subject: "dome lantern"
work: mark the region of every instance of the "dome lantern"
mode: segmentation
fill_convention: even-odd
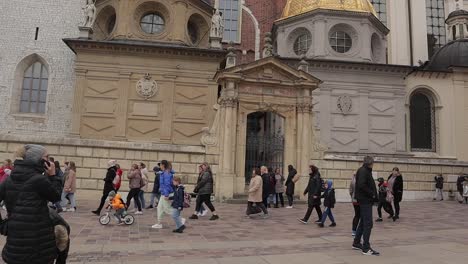
[[[358,12],[371,13],[376,16],[375,10],[372,4],[367,0],[288,0],[286,5],[283,11],[282,18],[283,19],[303,14],[314,10],[321,9],[334,10],[347,11]]]

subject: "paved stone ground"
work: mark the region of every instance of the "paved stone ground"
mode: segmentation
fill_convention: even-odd
[[[305,225],[299,223],[296,219],[303,216],[306,207],[302,204],[293,209],[280,208],[271,210],[272,217],[268,220],[258,219],[249,219],[242,217],[246,206],[221,204],[216,204],[221,220],[213,222],[208,220],[208,216],[196,221],[187,221],[187,228],[184,234],[175,234],[171,232],[174,226],[169,216],[164,221],[165,227],[161,230],[150,229],[154,221],[155,211],[145,211],[144,216],[136,216],[136,222],[133,226],[99,225],[97,217],[89,213],[98,203],[93,201],[80,200],[78,212],[63,214],[72,226],[72,246],[68,263],[141,263],[228,264],[233,263],[254,264],[303,264],[309,262],[325,264],[365,263],[435,263],[440,264],[465,263],[468,258],[468,205],[463,205],[453,202],[407,202],[402,204],[401,220],[397,222],[385,221],[374,225],[372,240],[373,247],[381,252],[381,257],[364,256],[359,252],[351,250],[351,219],[353,211],[351,204],[338,204],[334,211],[338,226],[334,228],[327,227],[322,229],[313,224]],[[192,210],[185,210],[184,214],[187,218]],[[0,243],[4,244],[4,238],[0,238]]]

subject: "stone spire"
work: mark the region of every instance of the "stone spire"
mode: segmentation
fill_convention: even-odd
[[[271,32],[267,32],[265,35],[264,42],[264,46],[262,56],[262,58],[270,57],[273,56],[273,48],[271,34],[272,36]]]
[[[305,72],[308,72],[309,68],[309,64],[306,60],[306,56],[304,54],[301,58],[301,60],[298,65],[298,70],[301,70]]]
[[[449,29],[449,33],[448,37],[450,41],[461,39],[468,38],[468,11],[461,9],[457,9],[449,14],[448,18],[446,20],[446,25],[447,23]]]

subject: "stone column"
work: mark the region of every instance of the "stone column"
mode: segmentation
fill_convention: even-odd
[[[114,136],[121,139],[126,139],[127,119],[128,106],[128,102],[130,83],[130,78],[132,73],[128,72],[120,72],[119,77],[118,85],[119,89],[119,96],[116,100],[116,111],[115,115],[117,120],[120,120],[116,124],[116,128],[114,131]]]
[[[176,41],[184,43],[186,42],[186,25],[178,25],[179,21],[187,21],[186,14],[187,16],[187,2],[185,1],[180,0],[175,2],[174,7],[174,12],[176,18],[178,19],[174,19],[174,23],[175,23],[172,27],[172,37],[174,41]]]
[[[72,113],[72,128],[71,132],[72,136],[80,137],[81,117],[82,109],[84,92],[88,86],[88,82],[86,77],[87,69],[81,68],[76,68],[75,73],[76,71],[76,85],[73,104]]]
[[[359,123],[358,127],[359,131],[359,151],[366,152],[369,150],[369,93],[368,91],[363,89],[359,91]]]
[[[160,89],[167,89],[167,94],[165,94],[166,98],[160,103],[158,108],[160,112],[162,120],[161,122],[160,143],[171,143],[172,141],[173,130],[174,108],[174,99],[176,90],[176,86],[175,81],[177,77],[176,75],[165,75],[164,78],[167,79],[167,82],[161,83]]]
[[[331,101],[331,90],[332,89],[321,86],[320,89],[320,99],[319,97],[320,105],[319,103],[320,113],[319,117],[320,119],[320,132],[321,138],[326,145],[330,145],[331,141],[331,121],[332,123],[331,116],[331,106],[333,105]]]
[[[302,179],[296,185],[296,195],[301,195],[303,190],[305,189],[305,184],[307,184],[307,177],[309,173],[309,168],[310,162],[312,155],[312,147],[313,143],[312,138],[312,110],[313,106],[310,97],[310,102],[307,100],[298,104],[297,107],[297,135],[296,146],[298,150],[297,155],[297,170]]]
[[[407,146],[406,131],[410,132],[406,127],[406,118],[407,110],[405,104],[405,97],[406,93],[405,89],[395,93],[395,109],[397,109],[395,116],[395,126],[394,131],[396,134],[396,152],[401,153],[407,153]]]
[[[326,26],[327,22],[325,18],[326,17],[321,16],[320,15],[314,23],[314,32],[315,32],[314,36],[326,36],[324,37],[317,37],[313,38],[313,42],[312,47],[315,47],[310,49],[308,56],[321,57],[326,57],[327,52],[326,51],[326,47],[328,47],[328,31],[326,30]]]
[[[369,22],[365,22],[367,23],[362,23],[362,30],[359,34],[361,35],[362,46],[362,50],[361,55],[362,59],[368,61],[372,61],[372,52],[371,41],[372,37],[371,30],[371,26]]]
[[[116,11],[118,15],[116,17],[116,27],[113,34],[115,38],[122,39],[128,38],[127,37],[127,35],[130,31],[129,27],[130,27],[131,16],[134,14],[127,11],[132,9],[131,8],[131,1],[117,1]]]

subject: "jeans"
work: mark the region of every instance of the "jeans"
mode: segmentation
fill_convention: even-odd
[[[332,208],[326,207],[322,217],[321,219],[321,223],[324,224],[326,220],[327,217],[329,217],[329,218],[332,223],[336,223],[335,222],[331,209]]]
[[[276,201],[275,205],[278,206],[279,200],[281,201],[281,206],[284,207],[284,200],[283,193],[277,193],[276,196]]]
[[[440,195],[440,200],[443,200],[443,190],[438,188],[436,188],[434,196],[434,200],[437,200]]]
[[[322,212],[320,206],[320,205],[316,204],[318,205],[310,206],[309,206],[305,216],[303,220],[306,222],[308,222],[309,219],[314,208],[315,208],[318,216],[318,218],[319,222],[322,218]]]
[[[115,215],[118,219],[119,223],[120,223],[122,218],[123,218],[125,211],[125,209],[121,208],[122,209],[117,209],[115,212],[114,217]]]
[[[247,215],[253,214],[253,206],[254,204],[262,210],[264,214],[268,214],[268,212],[266,208],[263,203],[264,202],[250,202],[249,200],[247,209],[246,214]]]
[[[70,199],[71,207],[69,208],[75,208],[76,206],[76,202],[75,198],[74,193],[70,193],[62,192],[61,201],[61,207],[66,207],[68,200],[66,198],[68,197],[69,201]]]
[[[360,244],[361,242],[361,237],[363,240],[363,251],[367,251],[370,247],[370,242],[369,242],[371,234],[371,231],[373,227],[372,204],[360,204],[360,220],[354,241],[355,244]]]
[[[287,195],[288,200],[288,204],[289,206],[293,206],[294,199],[293,195]]]
[[[134,207],[137,208],[137,204],[136,200],[139,199],[142,209],[143,208],[147,207],[145,206],[146,204],[145,202],[144,191],[142,190],[141,189],[138,195],[137,199],[134,200]]]
[[[151,195],[150,202],[150,206],[154,206],[155,199],[156,197],[158,201],[158,203],[161,197],[161,194],[159,193],[152,193]]]
[[[138,211],[141,211],[141,204],[138,196],[140,192],[140,188],[135,188],[131,189],[127,197],[126,205],[128,209],[132,198],[135,200],[137,205]]]
[[[390,216],[394,216],[394,214],[392,206],[389,202],[385,201],[380,201],[382,202],[379,202],[377,210],[379,218],[382,218],[382,213],[381,209],[383,208]]]
[[[267,203],[270,204],[276,204],[276,195],[274,194],[270,194],[267,198]]]
[[[176,229],[178,229],[183,226],[182,221],[181,213],[182,211],[177,210],[179,209],[173,208],[172,215],[172,217],[176,225]]]
[[[353,221],[352,224],[352,231],[355,232],[356,232],[360,219],[360,206],[357,204],[353,204],[355,214],[354,215]]]
[[[209,208],[211,212],[215,212],[215,209],[211,201],[211,194],[200,194],[197,196],[196,203],[196,207],[195,211],[198,212],[200,212],[202,204],[205,203],[205,205]]]

